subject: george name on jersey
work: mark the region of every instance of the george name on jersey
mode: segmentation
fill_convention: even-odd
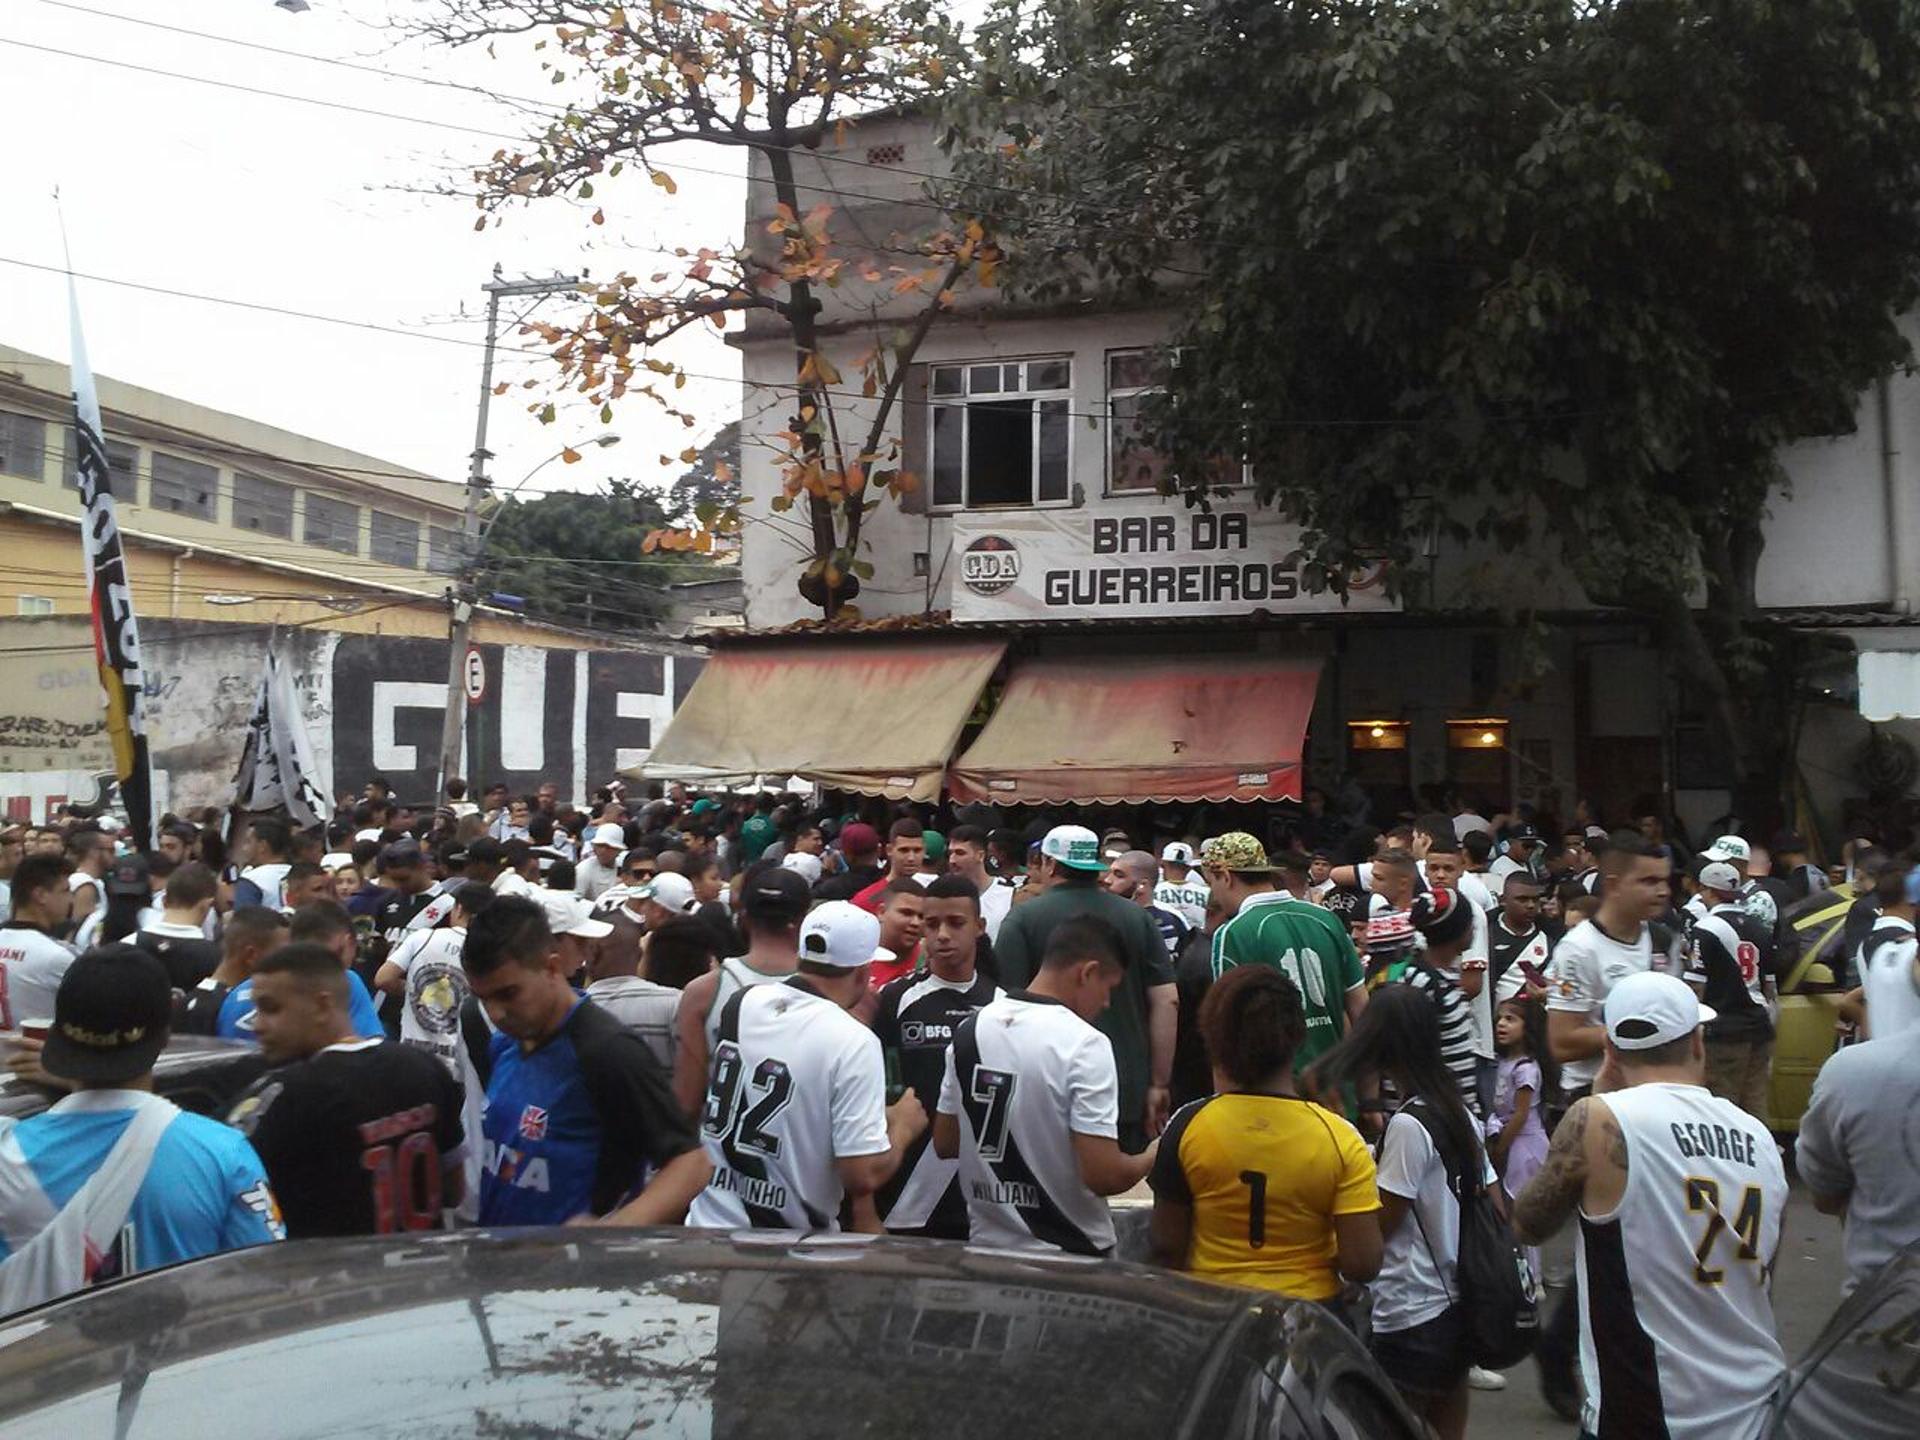
[[[529,1159],[518,1150],[489,1139],[485,1143],[483,1166],[486,1173],[505,1185],[547,1193],[551,1188],[547,1158],[536,1156]]]
[[[709,1182],[709,1187],[719,1191],[736,1193],[747,1204],[778,1210],[785,1208],[788,1203],[788,1190],[783,1184],[763,1178],[743,1175],[727,1167],[716,1167]]]
[[[1670,1126],[1678,1149],[1685,1158],[1717,1158],[1740,1163],[1751,1169],[1755,1166],[1755,1137],[1750,1133],[1717,1125],[1676,1122]]]
[[[1019,1208],[1037,1208],[1041,1202],[1039,1186],[1030,1183],[1004,1180],[992,1182],[974,1180],[970,1188],[972,1199],[987,1203],[1009,1205]]]

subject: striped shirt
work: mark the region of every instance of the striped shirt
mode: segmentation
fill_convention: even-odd
[[[1478,1075],[1474,1028],[1468,998],[1452,979],[1416,955],[1409,963],[1399,982],[1430,995],[1439,1007],[1442,1059],[1458,1085],[1462,1099],[1477,1118],[1482,1116],[1478,1092]]]

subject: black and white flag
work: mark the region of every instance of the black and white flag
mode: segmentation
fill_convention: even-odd
[[[234,806],[241,811],[258,812],[284,808],[297,829],[321,825],[328,817],[327,784],[317,771],[294,679],[275,648],[269,645],[264,672],[236,776]]]
[[[117,519],[97,397],[84,342],[76,292],[70,278],[71,366],[77,446],[77,480],[84,513],[82,534],[85,583],[89,599],[96,665],[105,696],[106,728],[112,751],[114,772],[129,819],[130,840],[142,852],[152,845],[153,814],[151,773],[143,713],[144,680],[135,611]]]

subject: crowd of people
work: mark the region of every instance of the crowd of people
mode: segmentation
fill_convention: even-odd
[[[1263,838],[1227,822],[1184,833],[1151,811],[1099,830],[1059,814],[1008,827],[994,811],[828,810],[799,796],[600,791],[589,806],[453,783],[434,809],[410,809],[377,777],[309,833],[264,815],[226,831],[212,816],[168,817],[144,854],[99,820],[0,832],[0,1015],[15,1072],[59,1096],[42,1115],[0,1125],[0,1310],[171,1261],[278,1238],[586,1222],[884,1232],[1102,1257],[1117,1247],[1112,1197],[1145,1187],[1152,1257],[1169,1267],[1322,1303],[1365,1332],[1382,1369],[1441,1437],[1464,1434],[1471,1390],[1506,1382],[1478,1364],[1461,1253],[1471,1205],[1488,1198],[1521,1243],[1536,1246],[1578,1216],[1576,1272],[1535,1350],[1548,1403],[1591,1435],[1757,1436],[1783,1366],[1768,1290],[1788,1184],[1766,1113],[1776,979],[1794,959],[1793,903],[1834,886],[1848,896],[1846,1043],[1822,1073],[1800,1135],[1799,1170],[1820,1209],[1843,1216],[1855,1282],[1920,1236],[1920,1161],[1885,1141],[1884,1118],[1920,1102],[1919,869],[1863,841],[1833,873],[1811,865],[1798,838],[1722,835],[1694,856],[1648,821],[1618,830],[1438,811],[1380,833],[1336,825],[1321,802],[1276,819]],[[184,1114],[153,1092],[157,1056],[183,1034],[252,1043],[261,1069],[223,1118]]]

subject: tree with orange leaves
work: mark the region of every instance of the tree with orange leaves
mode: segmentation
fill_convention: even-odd
[[[957,216],[892,243],[904,263],[883,263],[870,249],[843,246],[834,235],[836,212],[796,171],[795,158],[835,148],[849,119],[930,101],[946,83],[942,54],[955,54],[955,28],[921,0],[887,7],[860,0],[656,0],[622,5],[576,0],[437,0],[420,33],[450,45],[530,46],[561,103],[537,110],[537,127],[523,146],[503,148],[475,173],[480,229],[516,204],[559,198],[592,207],[589,224],[605,224],[606,208],[634,195],[620,180],[677,188],[660,158],[668,146],[698,143],[734,147],[763,156],[775,205],[765,237],[675,252],[678,264],[645,276],[623,272],[583,288],[584,310],[564,324],[528,323],[560,367],[560,383],[599,405],[605,423],[622,396],[645,394],[678,415],[670,395],[686,377],[654,349],[670,336],[696,325],[773,327],[791,337],[795,357],[789,421],[774,437],[782,483],[772,509],[802,511],[807,542],[799,589],[828,618],[841,614],[873,567],[862,557],[862,520],[879,504],[915,489],[890,429],[913,357],[935,321],[967,285],[993,285],[1001,254],[980,219]],[[827,356],[820,318],[823,294],[851,281],[885,298],[871,307],[872,334],[850,378]],[[742,522],[736,507],[706,507],[694,529],[652,534],[648,548],[705,550]]]

